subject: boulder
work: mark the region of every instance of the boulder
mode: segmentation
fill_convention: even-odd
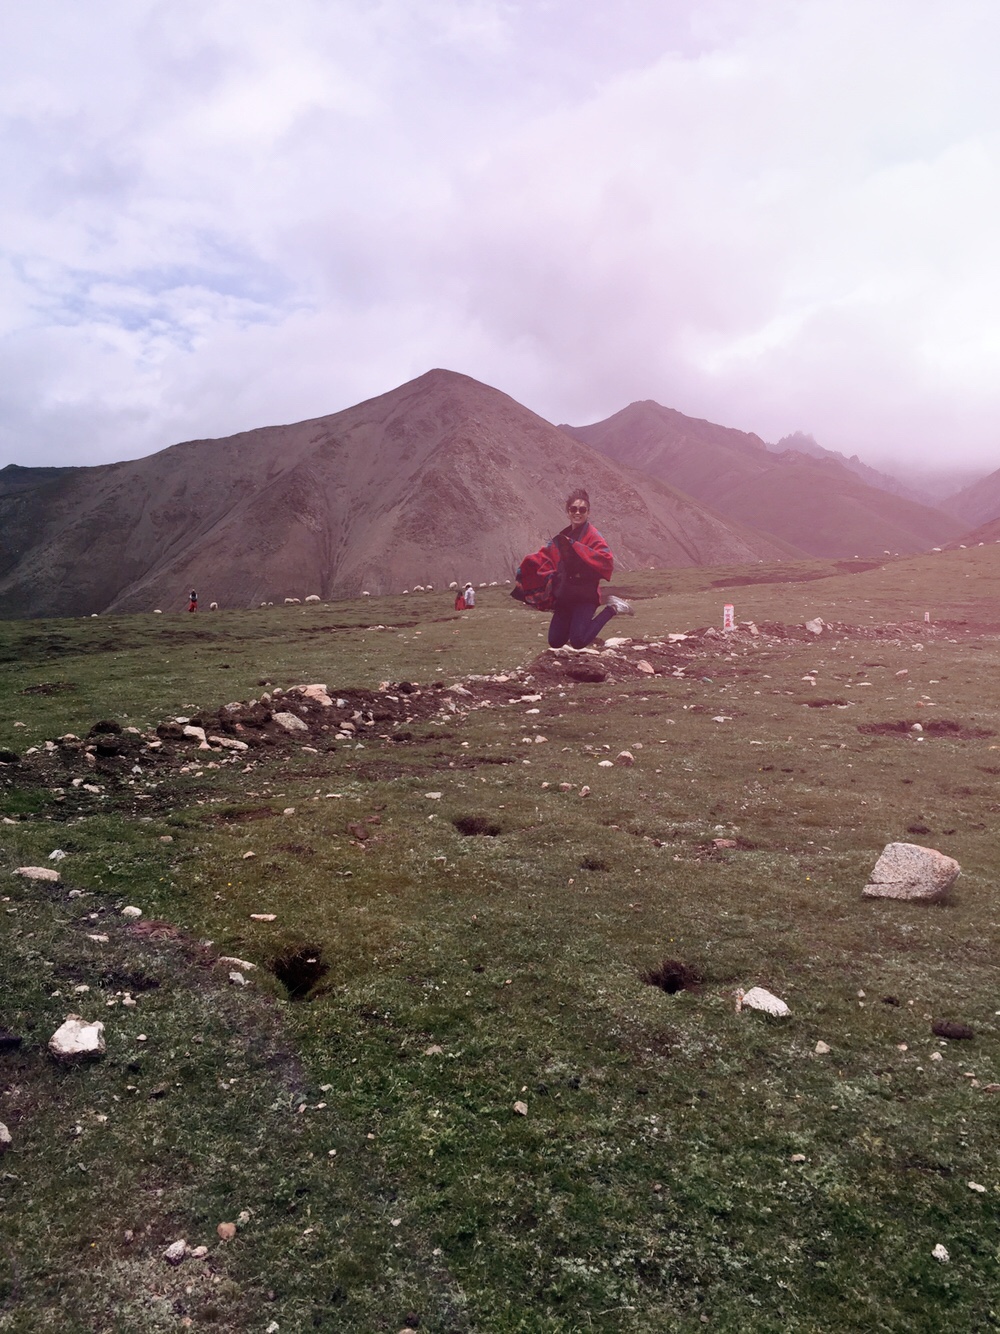
[[[737,997],[737,1013],[745,1008],[756,1010],[777,1017],[788,1017],[791,1011],[785,1002],[764,988],[757,986]]]
[[[308,725],[295,714],[288,712],[275,712],[272,720],[288,732],[305,731],[309,730]]]
[[[78,1015],[70,1014],[49,1041],[48,1048],[51,1054],[59,1061],[68,1062],[97,1058],[105,1054],[104,1024],[98,1021],[89,1023]]]
[[[59,882],[61,878],[59,871],[53,868],[43,867],[24,866],[16,869],[14,874],[30,880],[52,882]]]
[[[805,621],[805,629],[812,634],[817,636],[822,634],[824,627],[823,619],[819,617]]]
[[[945,897],[961,870],[957,861],[934,849],[908,843],[889,843],[883,850],[862,893],[864,898],[886,898],[924,902],[937,902]]]

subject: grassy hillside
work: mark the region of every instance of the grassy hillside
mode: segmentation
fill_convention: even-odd
[[[630,575],[638,615],[610,627],[637,639],[614,654],[543,657],[545,620],[486,589],[475,612],[458,614],[438,595],[237,613],[0,623],[0,758],[0,838],[0,1029],[23,1040],[0,1051],[0,1115],[14,1141],[0,1164],[0,1330],[680,1331],[983,1330],[996,1324],[999,1060],[995,870],[1000,561],[995,545],[885,564],[811,562]],[[295,742],[269,724],[247,751],[205,751],[158,724],[315,680],[342,699]],[[931,908],[859,898],[870,868],[891,839],[936,846],[964,868],[949,902]],[[47,1039],[70,1011],[106,1023],[107,1056],[88,1066],[64,1069],[45,1055]],[[734,992],[756,984],[778,993],[793,1010],[784,1022],[735,1009]],[[720,623],[724,601],[762,632],[670,641],[666,635]],[[20,865],[59,866],[62,883],[39,886],[11,874]],[[209,1252],[172,1267],[162,1253],[178,1237]],[[946,1041],[930,1030],[942,1017],[971,1025],[973,1039]],[[817,615],[834,627],[815,638],[801,624]],[[100,720],[138,733],[87,733]]]

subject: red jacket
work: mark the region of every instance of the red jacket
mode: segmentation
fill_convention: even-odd
[[[539,610],[547,611],[562,605],[597,605],[599,598],[597,585],[600,580],[610,580],[615,561],[608,545],[595,527],[589,523],[574,540],[569,525],[537,552],[525,557],[517,571],[513,597]]]

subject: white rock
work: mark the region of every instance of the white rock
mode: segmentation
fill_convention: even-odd
[[[302,731],[309,731],[308,727],[306,723],[296,715],[290,712],[279,712],[273,714],[273,720],[285,730],[289,732]]]
[[[969,1189],[978,1193],[986,1193],[986,1186],[971,1180],[967,1184]]]
[[[172,1265],[177,1266],[185,1259],[188,1253],[188,1245],[185,1239],[178,1239],[165,1249],[163,1255],[163,1259]]]
[[[943,1263],[947,1263],[950,1259],[950,1255],[947,1249],[939,1242],[932,1250],[932,1257]]]
[[[805,628],[811,633],[815,635],[821,635],[825,624],[821,618],[815,618],[805,622]]]
[[[598,767],[613,767],[613,763],[611,760],[603,759],[598,762]]]
[[[183,735],[196,740],[202,743],[206,743],[206,734],[204,729],[191,724],[183,725]]]
[[[636,667],[639,672],[645,675],[655,675],[655,669],[648,661],[641,659],[636,663]]]
[[[229,981],[234,984],[240,986],[247,986],[247,980],[240,971],[236,970],[229,971]]]
[[[737,997],[737,1013],[743,1008],[748,1008],[772,1015],[776,1017],[787,1017],[792,1013],[786,1003],[772,993],[761,987],[755,987]]]
[[[829,1054],[831,1050],[830,1046],[825,1042],[821,1040],[818,1040],[814,1049],[816,1054]]]
[[[60,873],[53,868],[25,866],[15,869],[14,874],[33,881],[58,882],[61,878]]]
[[[126,906],[121,911],[121,915],[134,919],[142,916],[142,910],[135,906]]]
[[[68,1062],[83,1059],[101,1057],[107,1049],[103,1035],[105,1025],[100,1022],[89,1023],[78,1015],[70,1014],[49,1041],[48,1048],[51,1054],[58,1060]]]
[[[8,1128],[4,1123],[0,1122],[0,1155],[6,1152],[12,1145],[12,1137]]]
[[[861,892],[864,898],[886,898],[934,903],[945,897],[961,870],[958,862],[936,850],[908,843],[891,843],[886,846],[872,871],[869,882]]]
[[[55,848],[49,855],[48,860],[58,862],[66,858],[68,854],[63,849]]]
[[[440,800],[443,794],[440,792],[428,792],[424,794],[426,799],[436,800]]]
[[[229,737],[216,735],[212,735],[207,737],[208,742],[212,745],[236,751],[245,751],[249,749],[248,744],[237,739]]]
[[[300,687],[298,692],[301,697],[318,703],[323,707],[333,707],[333,701],[329,694],[325,684],[314,683]]]
[[[635,761],[634,755],[629,750],[624,750],[617,755],[615,759],[616,764],[628,767],[634,765]]]

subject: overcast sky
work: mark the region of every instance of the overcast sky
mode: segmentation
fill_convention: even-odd
[[[643,398],[775,440],[797,429],[877,465],[895,459],[1000,468],[1000,4],[988,0],[416,0],[0,0],[0,464],[95,463],[144,455],[175,442],[335,412],[440,365],[485,380],[554,422],[591,423]]]

